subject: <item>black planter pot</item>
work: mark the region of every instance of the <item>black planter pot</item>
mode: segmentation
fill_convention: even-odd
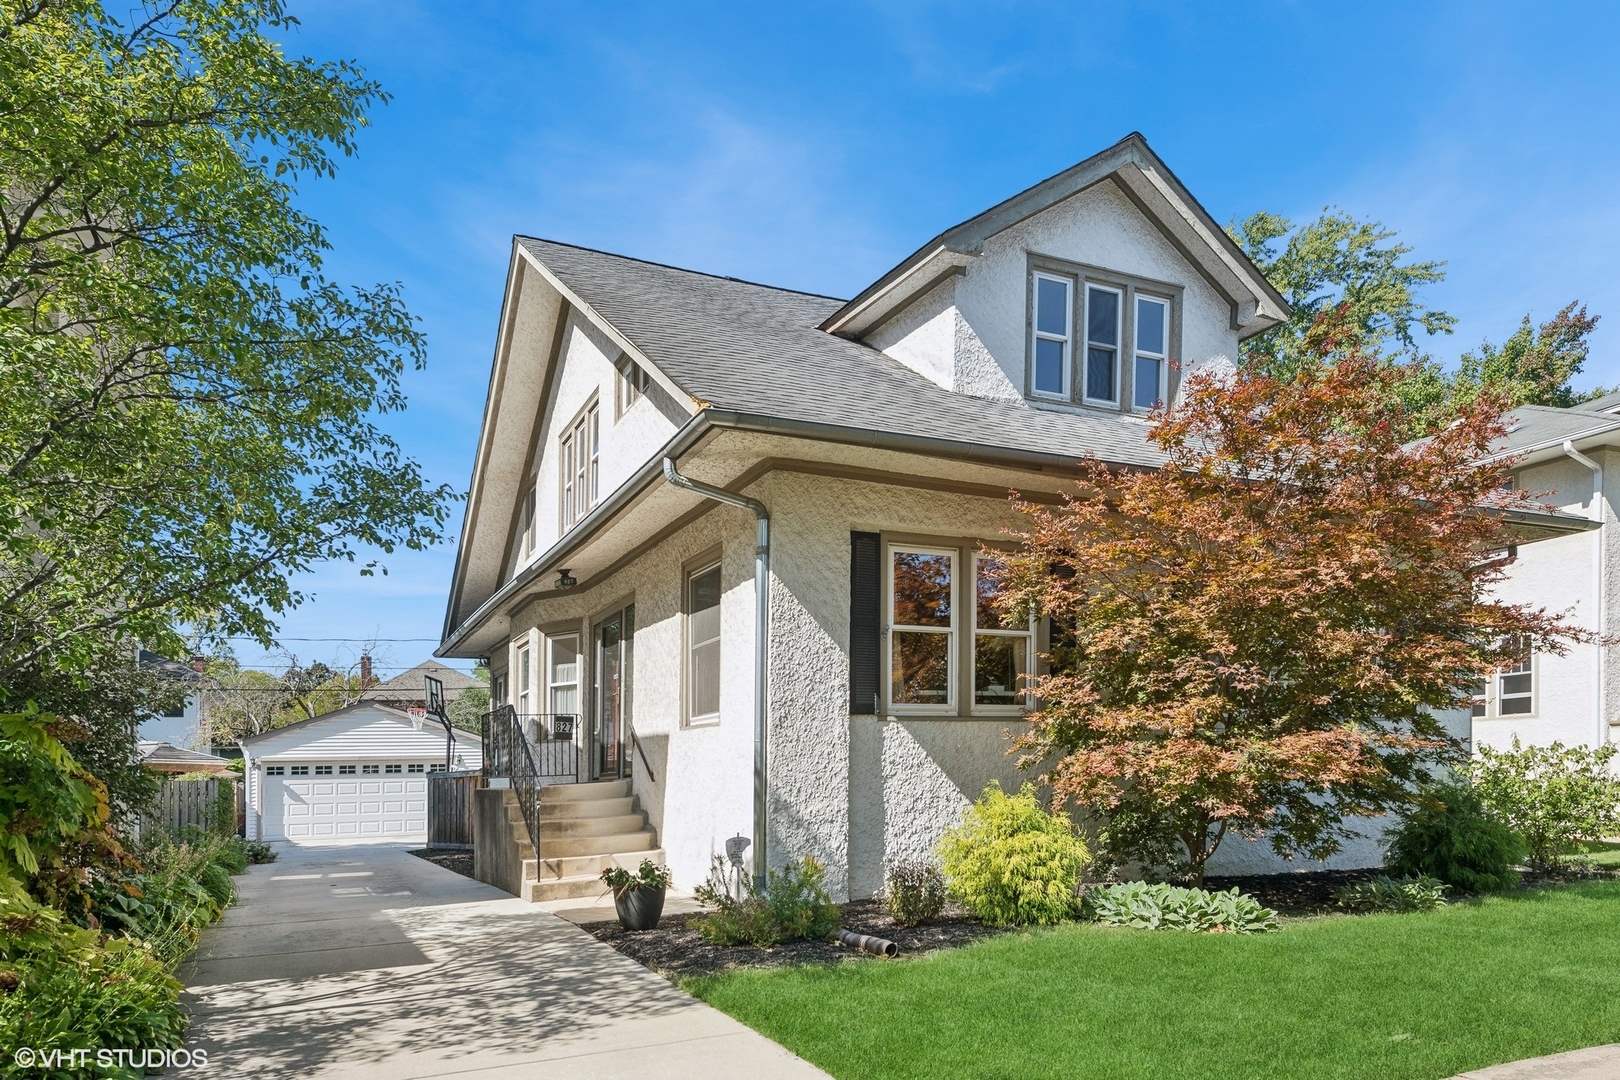
[[[618,918],[625,931],[644,931],[656,928],[662,913],[665,897],[665,888],[634,887],[615,894],[615,904]]]

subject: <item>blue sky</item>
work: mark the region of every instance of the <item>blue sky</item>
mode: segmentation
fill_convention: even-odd
[[[1441,360],[1509,334],[1527,312],[1539,322],[1575,298],[1603,317],[1583,385],[1620,383],[1620,68],[1612,54],[1620,9],[1600,5],[1207,3],[611,4],[290,1],[303,26],[285,39],[289,53],[356,60],[392,94],[336,178],[306,186],[303,205],[330,229],[333,273],[348,281],[399,280],[429,339],[429,368],[406,379],[412,406],[387,424],[433,479],[466,488],[481,415],[511,234],[521,232],[816,292],[850,296],[936,232],[1138,130],[1220,222],[1264,208],[1301,220],[1329,205],[1391,226],[1419,257],[1447,260],[1448,277],[1424,299],[1460,318],[1456,334],[1428,343]],[[355,638],[433,639],[379,643],[380,663],[404,667],[429,654],[440,631],[454,550],[388,556],[389,577],[363,580],[349,564],[322,569],[303,584],[316,595],[282,624],[287,645],[304,660],[352,656]],[[245,662],[263,656],[243,642]]]

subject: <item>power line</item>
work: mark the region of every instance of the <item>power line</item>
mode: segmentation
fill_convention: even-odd
[[[397,638],[367,637],[287,637],[273,639],[278,642],[345,642],[368,643],[401,643],[438,642],[442,639],[435,637]],[[228,637],[224,640],[239,641],[256,641],[260,639],[245,635]]]

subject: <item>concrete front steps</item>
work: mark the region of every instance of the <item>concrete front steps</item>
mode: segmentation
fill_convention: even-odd
[[[540,851],[537,857],[527,839],[527,831],[515,796],[507,800],[509,817],[519,841],[522,870],[521,897],[532,902],[601,896],[606,890],[598,875],[614,864],[634,871],[645,858],[660,864],[665,859],[644,812],[639,809],[627,779],[578,784],[550,785],[541,789],[540,816]]]

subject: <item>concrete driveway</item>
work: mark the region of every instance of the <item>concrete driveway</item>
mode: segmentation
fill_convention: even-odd
[[[210,1074],[263,1077],[616,1077],[805,1078],[826,1075],[752,1030],[708,1007],[565,921],[509,895],[417,859],[402,845],[281,846],[278,860],[236,879],[241,900],[204,937],[197,954],[180,972],[193,1022],[189,1046],[208,1049]]]

